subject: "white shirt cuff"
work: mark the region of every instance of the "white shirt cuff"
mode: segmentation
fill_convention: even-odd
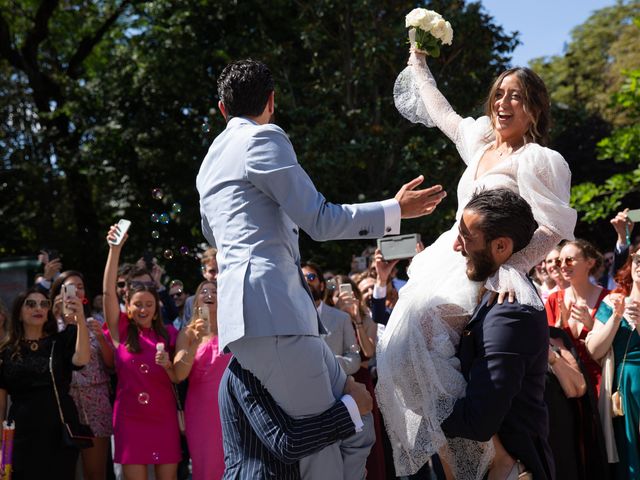
[[[373,291],[373,298],[375,299],[379,299],[386,298],[387,291],[387,287],[385,286],[380,286],[376,284],[374,284]]]
[[[385,223],[384,235],[397,235],[400,233],[401,211],[399,203],[396,199],[389,199],[380,202],[382,206],[384,211]]]
[[[354,424],[356,432],[361,432],[363,428],[364,424],[360,415],[359,410],[355,401],[350,395],[342,395],[341,400],[346,407]]]
[[[621,253],[626,249],[628,248],[628,245],[624,244],[621,244],[616,242],[616,248],[615,246],[616,253],[620,254]]]
[[[43,279],[38,282],[44,289],[49,290],[50,290],[52,283],[51,281],[44,279]]]

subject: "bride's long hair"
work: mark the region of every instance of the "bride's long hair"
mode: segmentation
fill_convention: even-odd
[[[505,77],[514,74],[520,86],[523,97],[524,109],[531,121],[530,129],[524,135],[525,143],[533,142],[545,146],[548,144],[548,133],[551,121],[550,110],[550,102],[548,92],[544,82],[533,70],[525,67],[516,67],[507,70],[500,74],[494,82],[485,101],[485,113],[491,120],[492,125],[495,130],[496,122],[496,113],[494,109],[494,105],[497,91]]]

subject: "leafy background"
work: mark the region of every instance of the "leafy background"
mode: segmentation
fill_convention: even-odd
[[[388,198],[405,182],[423,172],[429,184],[442,183],[450,195],[433,216],[403,222],[403,233],[420,232],[427,243],[450,226],[456,209],[455,189],[463,166],[454,147],[440,132],[409,124],[394,110],[392,84],[408,58],[403,15],[418,5],[437,10],[454,25],[454,43],[430,64],[444,94],[461,115],[479,115],[490,81],[510,63],[510,54],[518,42],[517,32],[506,32],[478,3],[455,0],[419,2],[385,0],[245,1],[182,0],[178,1],[94,0],[0,0],[0,258],[34,255],[44,246],[61,250],[65,267],[83,270],[94,293],[99,286],[107,250],[104,237],[109,226],[122,216],[133,221],[124,259],[134,260],[150,249],[162,260],[169,275],[195,284],[199,276],[195,254],[202,239],[194,178],[210,143],[225,125],[217,110],[216,75],[232,60],[251,57],[268,63],[276,79],[277,122],[289,133],[303,167],[330,201],[350,203]],[[575,30],[564,55],[533,60],[532,67],[544,77],[552,95],[555,122],[552,145],[564,155],[574,172],[573,202],[582,217],[577,232],[609,249],[614,237],[606,220],[621,206],[640,207],[638,157],[640,147],[638,87],[639,1],[627,1],[599,11]],[[304,236],[300,239],[303,255],[335,270],[348,270],[350,257],[368,244],[357,241],[317,243]],[[165,225],[151,222],[151,213],[170,213],[176,201],[182,210]],[[156,187],[163,191],[162,199],[152,198]],[[171,260],[162,255],[170,249]]]

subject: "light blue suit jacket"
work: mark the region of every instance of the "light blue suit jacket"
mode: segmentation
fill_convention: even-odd
[[[283,130],[274,124],[259,125],[246,118],[236,117],[230,119],[225,130],[214,140],[201,166],[196,183],[200,198],[203,233],[210,244],[218,247],[218,316],[220,349],[239,338],[284,335],[318,335],[321,328],[315,307],[300,269],[300,255],[298,245],[298,229],[302,228],[315,240],[382,237],[385,233],[395,233],[399,226],[385,226],[384,208],[380,202],[351,205],[332,205],[320,194],[298,162],[292,144]]]

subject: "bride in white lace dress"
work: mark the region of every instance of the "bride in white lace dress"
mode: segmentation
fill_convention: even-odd
[[[477,302],[481,284],[467,279],[465,259],[452,249],[463,209],[476,189],[507,188],[518,193],[530,204],[539,227],[527,247],[513,255],[484,286],[493,291],[513,291],[520,303],[543,309],[542,301],[532,294],[523,275],[562,239],[572,239],[577,213],[569,206],[570,188],[570,169],[560,153],[544,147],[549,124],[549,100],[543,81],[529,69],[519,68],[506,71],[494,82],[487,100],[486,115],[477,119],[459,117],[439,91],[423,55],[412,52],[408,66],[398,77],[394,94],[398,110],[411,121],[437,127],[454,142],[467,167],[458,183],[456,224],[411,261],[408,284],[401,289],[399,299],[377,348],[378,378],[376,394],[393,448],[397,476],[413,474],[423,466],[433,454],[439,452],[457,480],[482,479],[494,455],[493,444],[445,438],[439,424],[451,414],[456,400],[464,396],[466,384],[455,354],[461,332]]]

